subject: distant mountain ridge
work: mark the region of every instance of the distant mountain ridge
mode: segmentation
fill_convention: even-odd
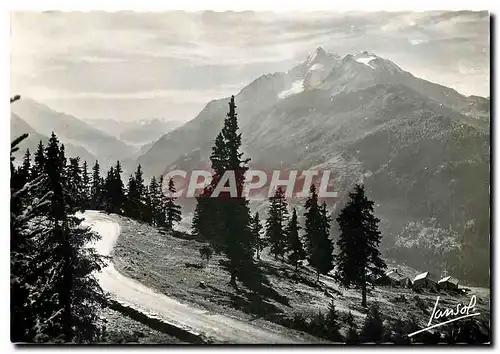
[[[147,119],[132,121],[119,121],[112,119],[90,119],[86,120],[89,124],[106,133],[122,141],[136,145],[142,145],[156,141],[162,136],[182,124],[181,122],[156,118],[148,120]]]
[[[123,141],[142,145],[156,141],[159,138],[163,135],[171,131],[181,124],[180,122],[170,121],[165,121],[158,119],[154,119],[150,120],[144,121],[139,121],[137,126],[131,128],[120,133],[119,138]]]
[[[14,103],[11,108],[13,112],[31,126],[37,132],[48,137],[53,130],[61,141],[67,143],[83,147],[102,162],[103,165],[112,163],[130,156],[136,149],[115,138],[97,129],[85,122],[71,115],[55,111],[47,106],[29,98],[23,97],[22,99]]]
[[[23,147],[13,155],[20,161],[28,148],[33,156],[36,150],[40,141],[45,145],[48,143],[49,137],[38,132],[26,122],[14,113],[11,114],[10,129],[11,140],[25,133],[29,134],[28,138],[23,143]],[[83,161],[87,161],[89,167],[95,163],[96,157],[89,152],[83,147],[64,142],[67,157],[80,157],[82,165]]]

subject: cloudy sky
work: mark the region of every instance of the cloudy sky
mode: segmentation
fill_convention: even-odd
[[[321,12],[308,13],[232,12],[221,13],[211,12],[188,13],[184,12],[138,13],[124,11],[115,13],[96,12],[82,13],[45,12],[41,13],[16,12],[11,14],[11,93],[29,96],[54,108],[84,118],[109,118],[124,120],[159,118],[182,121],[192,119],[209,100],[234,94],[263,73],[287,70],[303,60],[319,46],[340,55],[366,50],[391,60],[414,75],[452,87],[464,94],[489,96],[489,18],[487,12],[413,12],[343,13]]]

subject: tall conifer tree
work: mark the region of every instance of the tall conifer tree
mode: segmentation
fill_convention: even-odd
[[[337,257],[337,263],[336,278],[346,286],[355,285],[361,287],[362,291],[362,306],[366,306],[366,286],[367,276],[369,272],[375,276],[379,275],[383,275],[386,265],[382,258],[378,249],[382,236],[378,228],[379,219],[374,216],[373,209],[374,202],[369,200],[365,195],[364,186],[357,183],[354,189],[349,195],[350,199],[337,218],[337,222],[339,226],[341,233],[340,237],[337,243],[339,250]]]
[[[257,259],[260,259],[260,254],[265,246],[266,244],[265,239],[261,236],[261,232],[263,228],[260,221],[258,212],[256,212],[251,220],[251,227],[250,225],[253,242],[253,248],[255,249],[256,253]]]
[[[117,162],[114,169],[113,190],[113,211],[118,214],[122,214],[125,202],[125,196],[124,185],[122,180],[121,175],[123,171],[119,160]]]
[[[84,161],[84,163],[82,167],[82,191],[83,203],[82,207],[84,210],[89,208],[90,206],[90,202],[91,192],[90,194],[91,184],[90,176],[89,174],[87,161]]]
[[[31,173],[31,178],[34,179],[41,175],[44,171],[45,159],[45,149],[43,144],[40,140],[34,156],[34,161]]]
[[[299,235],[299,231],[301,228],[298,222],[297,213],[294,207],[292,215],[286,228],[287,244],[287,249],[291,252],[288,257],[289,261],[294,265],[296,270],[298,269],[298,265],[299,261],[305,259],[306,255],[301,241]]]
[[[243,159],[241,150],[241,135],[239,131],[235,101],[232,95],[229,104],[229,111],[224,121],[224,125],[221,132],[217,137],[211,155],[212,168],[214,172],[211,183],[198,198],[198,203],[193,224],[193,231],[202,235],[209,240],[215,250],[224,252],[229,259],[229,268],[231,275],[231,284],[236,285],[236,279],[243,269],[253,263],[252,235],[250,228],[250,213],[247,200],[242,194],[247,166],[249,159]],[[223,192],[215,198],[210,198],[211,193],[227,171],[231,171],[234,175],[237,196],[231,196],[229,192]]]
[[[332,242],[329,238],[330,220],[326,207],[326,203],[319,207],[316,189],[313,183],[310,189],[310,195],[305,204],[306,213],[305,214],[305,229],[308,247],[308,259],[311,266],[316,269],[318,282],[320,274],[326,274],[333,269],[333,246]]]
[[[37,269],[38,279],[34,286],[44,287],[43,295],[40,299],[38,311],[46,316],[44,334],[46,340],[60,339],[66,342],[88,342],[96,341],[100,333],[98,310],[104,296],[94,276],[94,272],[100,269],[103,263],[100,256],[88,244],[98,239],[98,236],[85,227],[80,227],[81,220],[74,216],[77,209],[70,199],[71,191],[68,187],[69,173],[65,163],[66,159],[63,145],[59,146],[57,137],[53,133],[46,148],[45,173],[47,177],[47,183],[42,189],[51,193],[50,203],[47,214],[47,225],[50,231],[46,233],[45,237],[39,239],[37,259],[38,265]]]
[[[175,203],[175,199],[174,195],[176,191],[173,179],[171,177],[168,182],[168,195],[165,200],[165,217],[166,225],[167,229],[172,230],[174,223],[180,222],[182,218],[181,211],[181,206],[176,204]]]
[[[268,217],[266,221],[266,230],[265,234],[268,242],[271,248],[271,252],[276,257],[274,258],[283,257],[286,248],[287,238],[285,230],[288,214],[286,201],[284,191],[282,188],[277,188],[273,197],[269,198],[270,203],[269,208]]]
[[[100,165],[97,159],[92,169],[92,179],[90,191],[90,209],[98,210],[102,208],[102,189],[103,183],[100,174]]]
[[[69,197],[73,207],[77,208],[83,212],[84,200],[84,193],[83,180],[81,170],[79,163],[79,157],[74,158],[70,158],[70,162],[68,168],[68,173],[67,186],[69,190]]]

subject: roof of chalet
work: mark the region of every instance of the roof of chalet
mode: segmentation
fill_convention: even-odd
[[[385,275],[388,275],[394,272],[397,273],[399,273],[397,268],[392,268],[388,269],[385,273]]]
[[[391,271],[386,273],[386,276],[394,280],[395,280],[399,281],[409,277],[402,275],[396,271]]]
[[[458,285],[459,281],[458,279],[451,276],[448,276],[443,278],[437,283],[441,283],[448,282],[454,284],[454,285]]]
[[[414,279],[413,281],[415,282],[415,281],[423,279],[428,279],[432,281],[437,282],[437,281],[436,277],[429,272],[428,271],[417,275]]]

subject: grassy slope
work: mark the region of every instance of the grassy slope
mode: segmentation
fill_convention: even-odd
[[[103,316],[106,321],[106,344],[184,344],[176,338],[150,328],[143,324],[127,317],[116,311],[107,308],[103,310],[102,318]]]
[[[312,315],[320,311],[325,313],[328,305],[332,300],[341,314],[351,310],[359,327],[363,321],[367,311],[361,307],[361,293],[354,289],[343,289],[330,276],[320,276],[320,285],[315,282],[316,276],[308,267],[300,267],[300,281],[293,279],[294,268],[275,260],[265,253],[259,263],[273,290],[268,290],[262,295],[257,295],[241,283],[238,292],[229,285],[229,273],[218,263],[225,260],[222,256],[214,255],[207,267],[200,269],[186,266],[186,263],[195,264],[200,263],[199,249],[203,243],[175,238],[169,235],[160,234],[155,228],[118,216],[113,216],[122,225],[122,231],[115,248],[113,261],[118,271],[145,284],[167,295],[211,311],[259,322],[263,327],[274,326],[270,321],[278,322],[285,317],[298,313]],[[368,304],[378,303],[387,320],[406,319],[415,315],[423,329],[428,322],[437,294],[417,294],[408,289],[399,289],[387,287],[376,287],[368,293]],[[489,318],[489,289],[473,288],[471,294],[475,292],[478,298],[476,307],[482,313],[481,320],[487,322]],[[440,306],[454,306],[458,303],[469,303],[469,295],[452,296],[441,293]],[[406,301],[395,300],[402,295],[406,297]],[[410,275],[414,276],[415,270],[407,269]],[[203,280],[206,287],[199,286]]]

